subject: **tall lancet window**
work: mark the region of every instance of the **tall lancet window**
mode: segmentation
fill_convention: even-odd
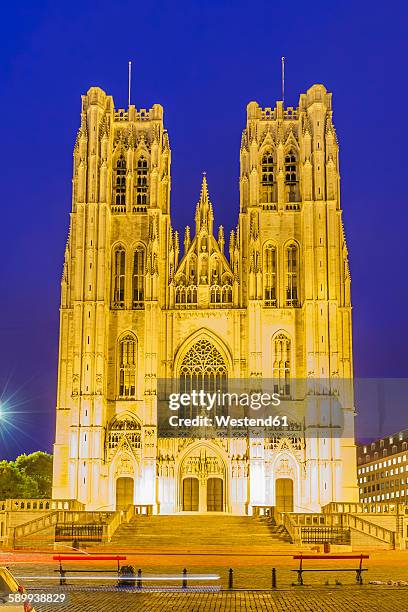
[[[121,309],[125,307],[125,250],[122,246],[118,246],[115,250],[113,254],[112,277],[112,302],[113,308]]]
[[[134,309],[141,309],[144,305],[144,293],[145,271],[145,254],[143,246],[138,246],[135,251],[134,255],[133,264],[132,293],[132,305]]]
[[[298,165],[297,156],[295,152],[291,149],[285,156],[285,181],[287,193],[287,201],[297,201],[299,193],[298,186]]]
[[[299,252],[297,244],[292,244],[286,247],[286,305],[296,307],[299,305]]]
[[[281,334],[276,335],[273,341],[273,370],[274,392],[286,397],[290,396],[290,378],[291,370],[290,372],[291,356],[291,341],[285,334],[281,333]]]
[[[277,254],[276,247],[270,244],[268,244],[265,249],[264,254],[264,297],[266,306],[277,306]]]
[[[137,161],[136,172],[136,185],[135,204],[134,211],[139,211],[141,207],[146,207],[148,200],[148,162],[145,157],[141,156]]]
[[[121,339],[119,346],[119,396],[125,398],[135,398],[136,380],[136,339],[130,334]]]
[[[115,177],[114,209],[114,212],[126,212],[126,161],[123,155],[121,155],[116,162]]]
[[[274,161],[273,157],[272,152],[265,152],[262,158],[261,165],[261,201],[268,203],[274,201]]]

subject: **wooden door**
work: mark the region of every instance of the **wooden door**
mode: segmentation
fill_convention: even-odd
[[[127,477],[121,477],[116,480],[116,510],[122,510],[134,503],[134,482],[133,478]]]
[[[223,510],[223,480],[220,478],[209,478],[207,481],[207,511],[222,512]]]
[[[183,511],[198,511],[199,505],[199,483],[197,478],[185,478],[183,481]]]
[[[293,480],[289,478],[280,478],[276,480],[276,507],[279,512],[293,512]]]

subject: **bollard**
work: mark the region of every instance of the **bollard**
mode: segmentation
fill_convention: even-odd
[[[137,577],[138,575],[137,584],[137,589],[141,590],[142,588],[142,571],[143,570],[139,569],[138,570]]]
[[[66,585],[65,571],[60,566],[60,586]]]
[[[183,589],[187,589],[187,580],[186,578],[187,574],[187,570],[185,567],[183,570],[183,574],[182,587]]]
[[[231,567],[229,570],[228,587],[229,589],[233,589],[233,570]]]
[[[276,588],[277,584],[276,577],[276,568],[272,568],[272,589]]]

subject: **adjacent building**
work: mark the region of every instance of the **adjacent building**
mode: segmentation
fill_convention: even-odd
[[[393,435],[385,437],[367,444],[357,445],[357,462],[359,494],[360,502],[367,503],[376,502],[408,504],[408,428]]]

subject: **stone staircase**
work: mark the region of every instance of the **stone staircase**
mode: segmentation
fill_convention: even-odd
[[[136,516],[127,523],[122,523],[115,532],[110,542],[99,546],[97,550],[108,549],[118,551],[132,550],[142,552],[167,552],[182,551],[215,553],[219,551],[224,554],[229,552],[265,554],[282,550],[288,552],[292,547],[290,537],[283,526],[277,526],[271,518],[264,517],[260,518],[244,516],[235,516],[223,514],[213,514],[201,515],[184,513],[175,515]]]

